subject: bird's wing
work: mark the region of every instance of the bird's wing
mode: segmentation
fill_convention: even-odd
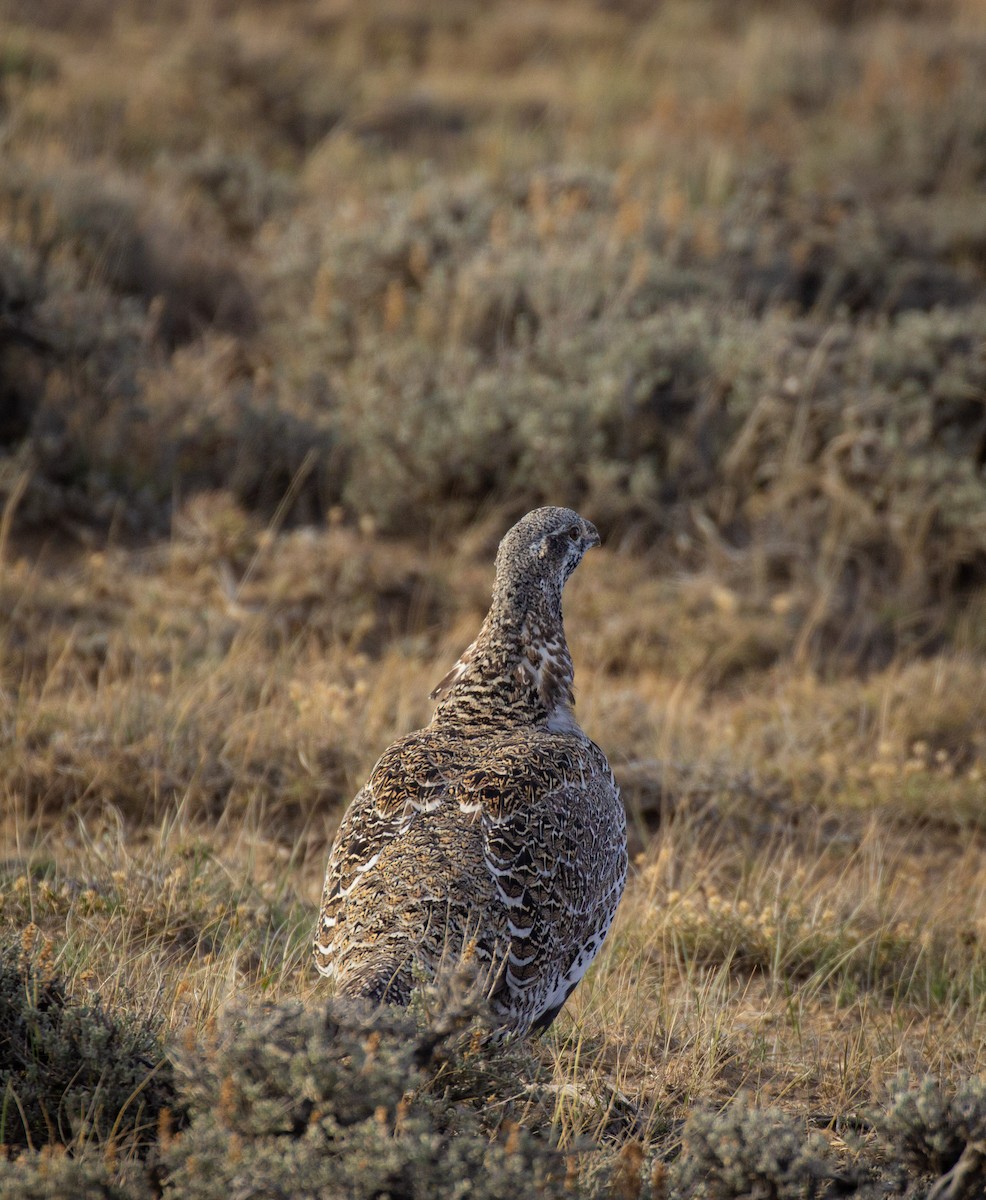
[[[474,789],[482,798],[485,864],[505,913],[509,940],[499,986],[521,1007],[531,989],[542,994],[540,1008],[560,1006],[600,947],[621,894],[626,875],[625,816],[618,790],[603,756],[594,745],[568,738],[546,738],[541,748],[527,747],[523,759],[486,766]]]
[[[348,898],[374,870],[387,847],[405,835],[419,813],[432,811],[441,804],[448,782],[446,757],[420,735],[412,735],[392,745],[379,760],[367,782],[353,800],[340,823],[328,860],[315,945],[315,964],[323,975],[333,972],[334,948],[346,940],[343,931]]]

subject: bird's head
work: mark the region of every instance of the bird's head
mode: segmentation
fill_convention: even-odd
[[[600,544],[600,538],[595,526],[570,508],[544,507],[531,511],[512,527],[501,541],[496,560],[496,592],[513,601],[522,600],[528,595],[539,592],[560,601],[562,588],[588,549]]]

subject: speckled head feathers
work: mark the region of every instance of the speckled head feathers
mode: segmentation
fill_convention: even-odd
[[[496,559],[496,580],[494,600],[514,598],[518,590],[525,592],[533,585],[560,598],[562,588],[589,548],[600,544],[600,538],[595,526],[571,509],[550,506],[533,510],[514,525],[501,540]]]

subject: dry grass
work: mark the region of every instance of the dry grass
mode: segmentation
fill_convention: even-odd
[[[588,559],[570,588],[569,616],[585,723],[624,780],[636,857],[628,892],[604,954],[539,1052],[555,1080],[553,1124],[563,1145],[634,1144],[671,1154],[688,1112],[748,1094],[806,1120],[848,1154],[835,1132],[862,1121],[901,1068],[953,1084],[986,1071],[979,1031],[986,1019],[986,873],[979,791],[986,758],[981,666],[960,653],[829,680],[804,667],[744,660],[725,685],[714,661],[726,629],[739,642],[753,625],[784,619],[705,600],[718,617],[709,628],[693,621],[702,579],[668,582],[659,608],[651,579],[631,560],[605,550]],[[390,542],[341,530],[270,537],[255,529],[261,552],[234,600],[223,560],[203,551],[202,523],[155,554],[112,549],[65,563],[9,556],[2,584],[10,614],[4,651],[4,880],[0,918],[9,934],[40,944],[73,989],[164,1019],[171,1032],[203,1027],[231,1002],[319,997],[308,946],[327,843],[344,803],[388,740],[427,718],[426,692],[477,622],[490,576],[485,536],[457,554],[408,555]],[[320,618],[318,587],[299,581],[302,565],[333,580],[350,571],[360,586]],[[694,666],[647,653],[646,623],[689,641]],[[228,529],[237,511],[215,499],[210,512]],[[383,597],[402,603],[382,632]]]

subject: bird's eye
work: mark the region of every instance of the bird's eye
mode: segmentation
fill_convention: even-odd
[[[579,539],[581,532],[578,526],[572,525],[568,531],[568,535],[572,541]]]

